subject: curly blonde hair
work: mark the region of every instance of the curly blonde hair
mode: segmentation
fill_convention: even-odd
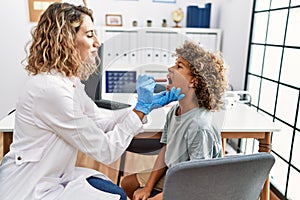
[[[222,101],[222,97],[227,88],[226,68],[224,62],[222,58],[219,54],[210,52],[202,48],[197,44],[190,41],[185,41],[182,47],[176,48],[176,56],[184,58],[190,65],[191,73],[192,77],[196,79],[195,86],[196,90],[195,91],[198,101],[199,107],[204,107],[209,110],[215,111],[220,109],[223,103]]]
[[[85,81],[89,76],[97,70],[97,64],[88,64],[83,62],[80,57],[79,51],[76,49],[75,42],[76,35],[83,21],[84,16],[87,15],[94,21],[91,10],[83,6],[76,6],[66,3],[52,3],[44,12],[41,16],[39,21],[32,33],[32,38],[31,45],[29,50],[28,63],[25,67],[29,74],[33,74],[34,75],[45,72],[50,72],[53,70],[57,71],[68,77],[76,76]],[[97,60],[100,62],[99,56]]]

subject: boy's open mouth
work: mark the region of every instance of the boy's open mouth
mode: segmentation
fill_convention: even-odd
[[[171,90],[172,86],[172,80],[169,76],[168,78],[168,83],[166,87],[166,91],[167,89],[168,91]]]

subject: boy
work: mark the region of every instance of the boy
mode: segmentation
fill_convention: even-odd
[[[220,133],[212,123],[213,111],[219,110],[222,104],[221,98],[227,87],[227,83],[225,75],[225,65],[222,59],[216,55],[205,50],[198,45],[191,42],[185,41],[182,47],[176,49],[176,53],[177,59],[175,65],[169,68],[167,77],[169,81],[168,89],[173,87],[180,88],[185,97],[172,107],[167,115],[161,141],[164,145],[160,151],[151,173],[139,173],[126,176],[122,181],[121,186],[125,191],[128,197],[135,200],[153,199],[162,199],[162,192],[166,170],[176,164],[184,161],[200,159],[207,159],[221,157],[222,147]],[[160,192],[152,198],[149,198],[153,189]]]

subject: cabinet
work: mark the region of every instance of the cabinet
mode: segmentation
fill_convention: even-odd
[[[154,28],[156,27],[138,28],[110,27],[103,27],[95,29],[102,44],[102,74],[103,90],[107,90],[107,87],[114,87],[108,84],[107,76],[105,77],[106,71],[114,72],[134,71],[137,75],[146,73],[152,75],[156,78],[166,78],[167,68],[175,63],[174,53],[176,48],[182,45],[185,40],[193,40],[210,51],[220,51],[221,41],[221,29],[191,28]]]
[[[220,51],[221,41],[221,29],[189,28],[157,28],[153,27],[141,28],[105,27],[96,29],[100,40],[103,44],[103,66],[114,65],[115,62],[122,63],[122,65],[131,65],[152,63],[163,64],[173,64],[173,60],[172,55],[177,47],[181,45],[186,40],[193,40],[209,50],[214,51]]]

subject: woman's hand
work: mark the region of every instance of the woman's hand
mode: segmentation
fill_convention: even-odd
[[[144,75],[140,75],[138,78],[136,86],[136,88],[138,95],[137,103],[135,107],[136,110],[141,112],[145,114],[146,115],[150,113],[150,108],[152,104],[154,89],[154,88],[156,84],[153,77],[151,76]]]
[[[164,91],[154,95],[153,97],[153,101],[151,105],[150,111],[154,109],[162,107],[168,104],[173,101],[181,100],[186,95],[182,94],[181,93],[181,88],[177,88],[173,87],[170,91]]]

